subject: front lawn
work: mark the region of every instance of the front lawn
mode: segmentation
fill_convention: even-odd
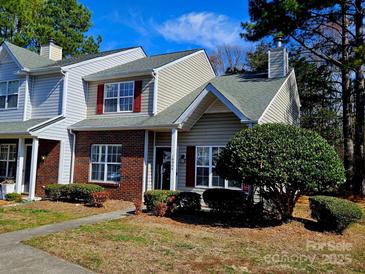
[[[64,221],[107,212],[131,208],[131,204],[122,201],[111,200],[106,202],[105,207],[101,208],[93,207],[89,207],[82,204],[58,202],[46,201],[41,201],[14,205],[0,206],[0,233],[3,233],[18,230],[35,227],[47,224],[56,223]]]
[[[308,215],[308,199],[303,199],[297,204],[295,216],[307,219],[307,223],[300,221],[295,221],[279,226],[260,228],[227,227],[216,222],[208,225],[209,219],[202,217],[169,219],[145,215],[135,216],[94,225],[86,225],[73,230],[35,238],[25,242],[31,245],[100,273],[159,273],[163,272],[176,273],[319,273],[327,272],[344,273],[363,273],[365,269],[365,220],[352,226],[342,235],[338,235],[310,230],[310,219]]]

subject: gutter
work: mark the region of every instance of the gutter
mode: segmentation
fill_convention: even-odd
[[[78,127],[73,128],[69,128],[69,130],[80,132],[78,131],[110,131],[129,130],[138,130],[157,129],[165,129],[169,130],[174,128],[178,128],[180,129],[182,128],[182,124],[165,124],[167,125],[153,126],[148,126],[128,127],[97,127],[93,126],[89,127],[85,127],[77,128]]]
[[[29,132],[36,131],[56,122],[64,119],[65,117],[62,115],[58,115],[60,116],[57,116],[48,120],[46,120],[46,121],[36,125],[26,130]]]

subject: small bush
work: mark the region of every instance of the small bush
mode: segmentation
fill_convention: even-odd
[[[58,184],[52,184],[45,187],[45,193],[46,197],[52,200],[78,201],[92,203],[93,201],[92,193],[97,192],[101,192],[105,189],[100,186],[92,184],[78,184],[77,183],[73,184],[64,185]]]
[[[197,211],[201,210],[201,195],[197,193],[193,192],[182,192],[177,195],[175,203],[176,203],[178,211],[179,210],[188,211],[190,212]]]
[[[154,215],[160,217],[164,217],[166,214],[168,210],[168,207],[166,203],[162,202],[156,202],[154,205],[153,211]]]
[[[65,185],[57,184],[49,184],[51,185],[47,185],[44,190],[45,190],[45,195],[48,199],[56,201],[59,200],[61,200],[62,196],[62,189],[64,189]]]
[[[134,199],[133,201],[135,208],[135,215],[141,215],[142,213],[142,201],[139,199]]]
[[[103,207],[104,203],[107,201],[108,197],[108,193],[105,191],[101,191],[97,192],[92,192],[91,195],[92,196],[91,205],[98,207]]]
[[[179,193],[178,191],[162,190],[151,190],[144,193],[144,204],[146,205],[147,211],[153,211],[156,204],[161,202],[163,203],[167,203],[168,198]]]
[[[5,199],[8,201],[21,202],[22,202],[22,198],[21,194],[15,193],[9,193],[5,195]]]
[[[209,189],[203,192],[203,199],[207,206],[215,211],[223,211],[221,212],[228,211],[228,212],[235,211],[240,211],[245,209],[249,205],[249,201],[247,199],[247,195],[242,191],[226,189],[220,189],[218,188],[214,189]]]
[[[330,231],[335,231],[340,233],[344,230],[351,224],[356,222],[362,218],[362,211],[358,205],[350,201],[333,197],[325,196],[313,196],[309,198],[310,204],[311,213],[312,217],[318,220],[318,224],[325,230]]]

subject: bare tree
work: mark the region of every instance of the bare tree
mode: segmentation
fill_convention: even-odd
[[[218,75],[222,75],[226,73],[235,73],[243,71],[244,65],[244,51],[241,47],[237,46],[227,45],[222,46],[218,46],[210,55],[210,60],[214,68]]]

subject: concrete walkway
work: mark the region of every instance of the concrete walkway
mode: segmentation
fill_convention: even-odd
[[[23,244],[20,242],[34,237],[62,231],[78,227],[82,225],[98,223],[98,222],[122,218],[128,216],[129,209],[125,211],[119,211],[90,216],[79,219],[68,221],[61,223],[47,225],[35,228],[18,231],[2,234],[0,234],[0,273],[13,273],[38,274],[42,273],[61,274],[89,274],[94,273],[75,264],[70,263],[66,261],[29,246]]]

